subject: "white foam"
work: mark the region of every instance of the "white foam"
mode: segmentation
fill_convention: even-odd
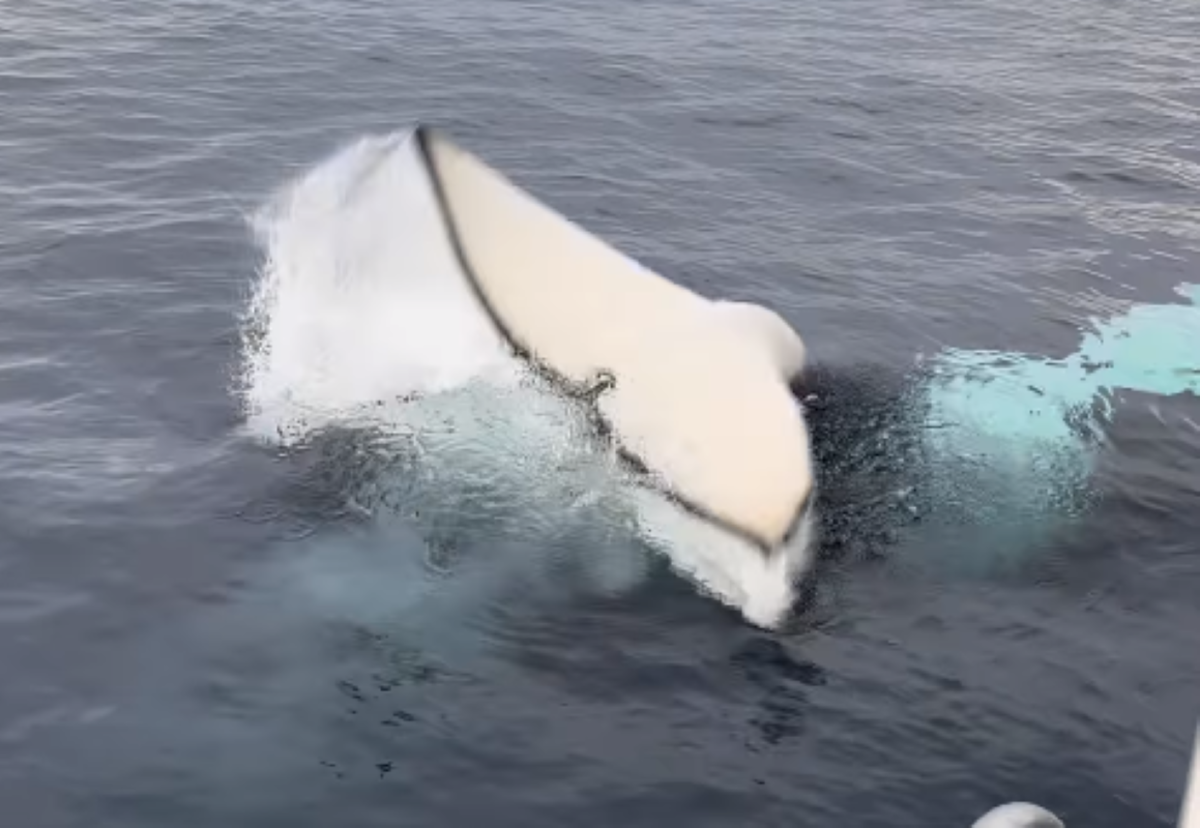
[[[531,537],[555,521],[604,520],[625,531],[640,529],[703,592],[743,612],[750,622],[770,627],[784,617],[791,603],[793,575],[807,566],[807,544],[769,561],[747,544],[685,514],[662,497],[630,483],[610,454],[581,438],[586,426],[579,409],[534,383],[507,352],[459,271],[441,226],[430,182],[406,133],[359,139],[279,191],[253,221],[266,258],[244,319],[244,353],[240,389],[248,427],[259,439],[293,444],[328,426],[365,426],[401,434],[417,449],[424,505],[446,514],[488,519],[503,512]],[[607,549],[589,548],[588,555],[607,555]]]

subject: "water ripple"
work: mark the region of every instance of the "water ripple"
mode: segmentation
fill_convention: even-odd
[[[451,824],[520,818],[523,824],[754,824],[965,825],[997,801],[1027,797],[1059,809],[1071,825],[1172,825],[1199,675],[1194,638],[1200,417],[1193,398],[1126,398],[1098,479],[1106,509],[1089,530],[1054,541],[1042,560],[1004,579],[970,583],[918,567],[920,516],[899,527],[885,510],[904,463],[881,460],[870,430],[887,425],[901,374],[940,347],[1013,349],[1050,358],[1074,350],[1087,319],[1170,298],[1200,262],[1200,6],[1176,2],[849,0],[842,2],[415,2],[248,0],[22,0],[0,18],[0,541],[0,660],[11,666],[0,693],[0,796],[25,825],[294,824]],[[761,640],[637,555],[592,562],[605,577],[585,582],[554,565],[487,588],[453,567],[473,549],[421,549],[422,540],[354,511],[335,471],[303,454],[274,456],[243,440],[230,377],[255,257],[245,219],[268,193],[348,140],[418,121],[437,121],[537,194],[666,274],[706,292],[764,300],[788,315],[824,363],[880,369],[851,400],[864,419],[833,423],[846,474],[832,484],[829,585],[816,595],[813,625]],[[482,552],[521,562],[519,543],[501,527]],[[583,533],[555,541],[590,552],[613,545]],[[438,557],[449,576],[405,566]]]

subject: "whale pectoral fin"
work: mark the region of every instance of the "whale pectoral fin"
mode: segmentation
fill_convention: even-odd
[[[785,385],[802,370],[806,354],[800,337],[778,313],[756,304],[712,301],[649,270],[539,200],[475,156],[425,127],[417,129],[415,146],[434,189],[445,236],[453,247],[461,274],[512,351],[589,409],[598,432],[628,451],[680,505],[768,550],[779,545],[811,485],[811,460],[807,427]]]

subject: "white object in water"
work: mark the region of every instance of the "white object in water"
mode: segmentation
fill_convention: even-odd
[[[1064,828],[1063,822],[1051,812],[1034,804],[1022,802],[1011,802],[992,809],[974,822],[972,828]]]
[[[972,828],[1064,828],[1064,823],[1053,813],[1037,805],[1023,802],[1012,802],[992,809],[974,822]],[[1198,724],[1194,740],[1191,764],[1177,828],[1200,828],[1200,764],[1197,760],[1200,755],[1200,724]]]
[[[1198,723],[1194,738],[1191,764],[1179,822],[1179,828],[1200,828],[1200,760],[1200,725]]]
[[[417,127],[413,140],[437,197],[446,231],[463,275],[494,325],[519,355],[592,401],[623,452],[646,468],[676,503],[745,539],[771,555],[806,527],[813,483],[808,429],[789,385],[803,367],[805,350],[798,334],[776,313],[752,304],[710,301],[652,272],[540,202],[474,156],[427,127]]]

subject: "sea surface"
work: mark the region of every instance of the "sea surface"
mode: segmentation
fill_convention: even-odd
[[[1114,391],[1081,499],[1035,507],[1046,477],[906,459],[921,435],[907,408],[924,366],[948,349],[1054,360],[1075,352],[1096,320],[1182,302],[1179,285],[1200,283],[1200,5],[1162,0],[882,0],[742,1],[330,0],[8,0],[0,13],[0,822],[13,828],[283,826],[963,826],[1002,801],[1034,800],[1080,828],[1174,826],[1200,704],[1200,398],[1188,392]],[[387,287],[404,266],[385,180],[368,165],[417,122],[436,124],[542,199],[649,266],[704,294],[766,303],[801,331],[815,366],[806,393],[821,472],[820,564],[785,625],[759,628],[681,573],[610,504],[608,471],[551,396],[487,395],[461,383],[415,410],[394,403],[415,372],[453,363],[455,337]]]

